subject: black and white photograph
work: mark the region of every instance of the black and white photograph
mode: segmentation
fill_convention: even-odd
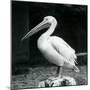
[[[54,3],[39,2],[27,1],[16,1],[12,0],[11,3],[11,88],[12,90],[27,89],[42,88],[61,87],[65,87],[69,86],[70,87],[77,86],[88,85],[88,62],[87,35],[87,13],[88,5],[76,4]]]

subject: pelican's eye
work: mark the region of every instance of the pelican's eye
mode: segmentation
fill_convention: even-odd
[[[49,18],[44,19],[47,21],[48,19]]]
[[[47,21],[49,19],[45,17],[44,20]]]

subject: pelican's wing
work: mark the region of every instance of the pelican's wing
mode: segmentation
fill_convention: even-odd
[[[54,36],[53,38],[52,36],[51,43],[52,45],[58,53],[64,57],[66,61],[67,62],[71,64],[73,64],[77,63],[76,60],[77,58],[75,54],[75,50],[70,47],[64,40],[58,37]]]

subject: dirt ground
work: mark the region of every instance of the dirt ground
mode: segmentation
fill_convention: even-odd
[[[11,86],[11,88],[15,90],[23,88],[37,88],[38,87],[38,83],[43,80],[46,79],[51,76],[54,76],[56,72],[57,67],[55,66],[42,66],[36,67],[37,66],[33,67],[28,67],[28,71],[24,73],[15,75],[12,75]],[[73,77],[73,79],[74,77],[77,83],[77,85],[87,85],[88,83],[87,70],[87,66],[83,65],[85,66],[79,66],[80,72],[78,73],[76,73],[70,69],[64,68],[63,69],[62,75],[69,76]],[[21,67],[19,68],[20,70],[25,69],[25,67]]]

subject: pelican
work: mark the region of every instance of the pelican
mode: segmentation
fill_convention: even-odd
[[[57,78],[61,78],[62,68],[62,67],[66,66],[64,67],[70,68],[76,72],[79,72],[79,70],[77,66],[75,64],[77,63],[76,58],[77,60],[77,57],[75,53],[75,50],[68,45],[63,39],[57,36],[51,36],[55,29],[57,25],[57,20],[52,16],[48,16],[44,17],[43,21],[36,26],[27,33],[22,39],[23,40],[30,37],[41,30],[45,29],[46,28],[48,29],[45,31],[46,32],[42,34],[37,41],[37,46],[40,51],[45,58],[50,62],[57,65],[58,66],[57,70],[56,75]]]

